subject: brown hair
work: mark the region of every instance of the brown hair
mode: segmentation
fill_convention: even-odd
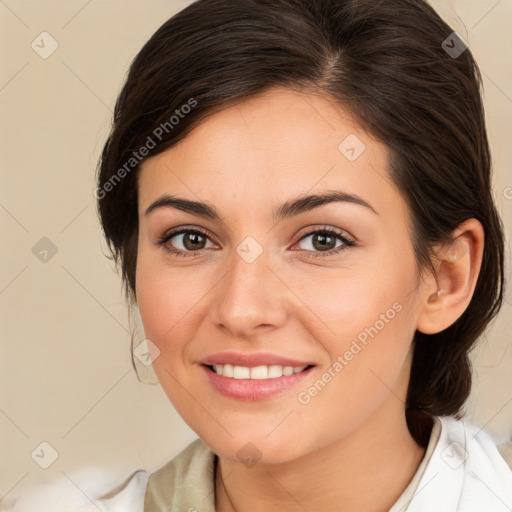
[[[432,247],[449,239],[452,232],[465,220],[476,217],[485,229],[485,245],[481,270],[470,305],[457,321],[439,334],[427,335],[417,332],[407,401],[408,415],[420,410],[432,415],[458,415],[471,389],[471,373],[468,352],[500,308],[503,298],[503,229],[492,199],[490,158],[481,94],[481,75],[469,49],[464,49],[452,30],[424,0],[198,0],[171,18],[159,28],[134,59],[115,107],[113,126],[99,161],[97,199],[103,230],[116,262],[120,262],[127,295],[134,300],[138,226],[137,203],[137,173],[140,161],[172,147],[206,116],[273,86],[325,93],[354,114],[360,125],[389,148],[389,174],[408,204],[413,227],[411,237],[419,268],[432,270]],[[448,49],[459,49],[460,56]]]

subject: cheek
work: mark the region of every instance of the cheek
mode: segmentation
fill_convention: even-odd
[[[187,308],[179,289],[169,286],[174,284],[163,278],[153,269],[147,273],[141,266],[141,271],[137,278],[137,300],[146,338],[150,340],[158,349],[158,356],[153,358],[152,367],[163,389],[171,402],[179,409],[179,400],[182,393],[178,384],[184,380],[183,367],[183,362],[186,355],[186,341],[188,334],[183,330],[184,321],[180,321],[186,313]]]
[[[328,279],[303,279],[294,281],[294,289],[299,296],[307,298],[306,304],[310,310],[307,315],[311,320],[308,327],[330,358],[331,366],[338,360],[338,371],[334,371],[336,384],[329,386],[338,397],[343,396],[345,406],[351,403],[355,411],[360,406],[360,397],[377,397],[387,393],[386,386],[394,389],[404,372],[408,372],[407,358],[415,330],[417,281],[415,261],[412,254],[406,254],[399,262],[392,253],[376,258],[373,262],[365,264],[363,270],[355,268],[333,272]],[[326,402],[332,399],[325,396]]]
[[[415,289],[417,285],[413,258],[408,256],[398,263],[391,253],[387,258],[383,256],[357,265],[341,266],[337,269],[312,269],[305,273],[293,273],[293,269],[282,270],[283,281],[293,283],[293,291],[302,301],[301,322],[309,329],[332,356],[333,352],[342,353],[349,348],[351,340],[359,338],[363,343],[377,333],[381,338],[389,336],[393,341],[397,334],[405,329],[408,333],[412,329],[404,319],[411,318],[410,314],[414,308]]]
[[[171,273],[163,271],[162,264],[150,252],[143,249],[139,250],[137,263],[136,280],[137,303],[144,328],[145,336],[155,344],[164,355],[173,348],[166,340],[177,339],[176,332],[181,328],[180,319],[185,315],[187,308],[186,288],[181,279],[173,279]],[[168,360],[174,360],[160,357],[154,363],[155,370],[163,359]]]
[[[409,357],[412,337],[415,331],[410,322],[411,304],[404,292],[401,296],[397,290],[382,289],[379,293],[373,286],[366,290],[371,293],[358,296],[344,292],[337,295],[340,306],[323,311],[325,321],[334,331],[336,335],[329,334],[316,337],[331,358],[311,385],[300,389],[301,395],[297,397],[299,417],[306,423],[310,417],[322,418],[317,427],[324,432],[334,424],[339,426],[339,432],[347,433],[357,428],[385,404],[391,412],[401,409],[404,405],[409,377]]]
[[[189,362],[189,342],[193,342],[197,332],[199,319],[204,316],[207,305],[205,298],[215,281],[204,272],[187,269],[180,270],[170,268],[165,259],[158,252],[142,248],[138,255],[136,279],[137,302],[146,337],[154,343],[160,351],[160,356],[154,360],[153,367],[158,374],[163,372],[163,368],[180,376],[185,363]]]

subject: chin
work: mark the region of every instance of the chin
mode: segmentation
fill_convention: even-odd
[[[295,442],[288,436],[279,437],[277,435],[275,439],[270,439],[263,434],[261,436],[249,435],[235,435],[233,432],[233,437],[225,436],[221,439],[217,436],[206,433],[202,434],[198,432],[199,437],[220,457],[231,461],[245,464],[248,468],[256,464],[280,464],[290,462],[306,454],[307,450],[306,446],[301,442]]]

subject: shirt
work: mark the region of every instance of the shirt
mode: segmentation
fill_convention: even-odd
[[[18,493],[14,488],[0,500],[0,512],[129,512],[214,512],[214,480],[217,457],[199,438],[160,469],[150,474],[142,469],[129,471],[92,467],[85,467],[38,487]],[[389,512],[510,512],[512,508],[512,472],[499,453],[492,438],[481,429],[464,421],[458,421],[451,417],[435,418],[425,454],[413,478]],[[504,455],[512,467],[512,442],[500,445]]]
[[[484,430],[466,421],[447,416],[435,418],[428,445],[422,461],[411,481],[389,512],[506,512],[512,509],[512,471],[499,453],[493,440]],[[218,457],[201,439],[197,439],[167,464],[150,475],[146,489],[144,501],[144,512],[215,512],[215,469]]]

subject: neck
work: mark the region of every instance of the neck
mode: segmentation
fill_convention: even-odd
[[[219,459],[216,470],[216,511],[221,512],[293,512],[301,508],[310,512],[333,510],[333,504],[343,503],[343,512],[387,512],[402,493],[416,472],[426,450],[414,441],[408,430],[403,405],[392,395],[390,399],[395,401],[394,407],[384,407],[356,431],[334,443],[289,462],[278,464],[258,464],[249,468],[240,463],[225,459]]]

